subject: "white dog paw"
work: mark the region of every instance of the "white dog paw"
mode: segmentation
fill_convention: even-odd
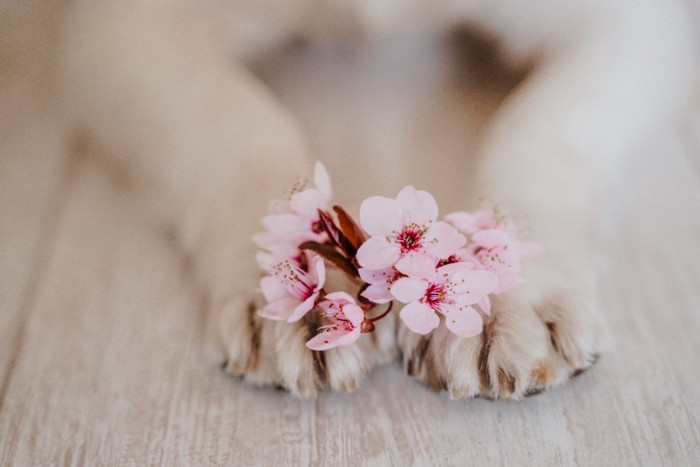
[[[525,283],[494,299],[492,316],[486,318],[482,334],[469,338],[462,338],[451,333],[442,326],[426,336],[414,334],[402,326],[398,338],[405,368],[408,374],[418,378],[436,390],[447,389],[454,399],[479,396],[497,399],[517,399],[538,393],[558,385],[581,373],[595,362],[602,349],[603,337],[603,326],[588,294],[574,292],[575,288],[562,288],[547,279],[547,275],[534,271]]]
[[[256,385],[281,387],[302,398],[315,398],[319,390],[326,388],[344,392],[353,392],[369,370],[377,364],[389,361],[395,357],[394,326],[387,320],[378,324],[375,333],[364,334],[353,345],[335,348],[321,352],[308,349],[305,343],[316,333],[318,313],[308,313],[301,321],[290,323],[266,319],[259,316],[255,302],[240,297],[229,301],[222,311],[221,332],[226,353],[225,371],[242,377],[245,381]]]

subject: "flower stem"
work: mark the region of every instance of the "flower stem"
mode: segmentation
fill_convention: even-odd
[[[367,320],[371,322],[374,322],[379,320],[383,318],[392,310],[394,301],[390,301],[389,304],[388,308],[380,315],[374,318],[368,318]]]

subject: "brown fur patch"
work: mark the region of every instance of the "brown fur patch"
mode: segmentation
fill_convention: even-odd
[[[260,358],[261,342],[261,334],[262,326],[257,317],[257,308],[253,302],[249,302],[247,310],[247,325],[249,329],[250,339],[250,350],[246,364],[246,371],[254,371],[258,366]]]
[[[406,363],[406,370],[408,375],[413,376],[417,376],[421,371],[426,353],[428,352],[430,345],[431,338],[428,336],[422,336],[419,342],[413,349]]]
[[[499,368],[497,375],[498,375],[499,387],[501,391],[506,391],[512,394],[515,390],[516,379],[515,376],[511,375],[501,368]]]
[[[488,364],[488,359],[492,342],[495,337],[495,327],[496,319],[484,326],[484,330],[481,335],[482,343],[478,364],[480,382],[482,390],[490,390],[492,385]]]
[[[314,369],[315,374],[314,379],[320,384],[326,384],[328,380],[327,366],[324,352],[314,351],[310,351],[313,357]],[[303,326],[305,326],[307,335],[306,338],[307,339],[316,334],[317,330],[320,325],[319,315],[316,313],[307,313],[303,320]]]
[[[537,386],[544,386],[547,384],[554,374],[554,370],[549,363],[543,362],[536,368],[532,372],[532,378]]]
[[[569,358],[566,354],[562,349],[562,347],[559,342],[560,338],[558,332],[558,327],[555,322],[545,322],[550,334],[550,340],[553,347],[555,351],[559,353],[565,361],[571,365],[572,364]]]
[[[546,326],[549,331],[550,335],[550,340],[553,347],[558,353],[559,351],[558,339],[557,332],[557,328],[556,323],[552,322],[545,322]]]

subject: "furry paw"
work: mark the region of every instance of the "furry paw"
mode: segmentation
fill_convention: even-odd
[[[328,387],[336,391],[352,392],[357,388],[364,375],[375,365],[393,360],[395,356],[394,324],[388,318],[379,323],[374,333],[364,334],[352,345],[319,352],[308,349],[305,344],[316,333],[318,313],[310,313],[301,320],[294,323],[269,320],[258,316],[256,303],[243,298],[234,298],[224,305],[221,318],[223,343],[226,353],[225,371],[242,377],[247,382],[257,385],[281,387],[302,398],[314,398],[319,390]]]
[[[536,394],[566,381],[587,369],[596,361],[603,345],[603,324],[589,288],[575,289],[558,283],[557,277],[543,267],[529,270],[527,281],[494,300],[492,316],[486,319],[483,334],[470,338],[462,338],[451,333],[442,325],[426,337],[414,334],[402,326],[399,332],[398,339],[405,369],[409,375],[417,377],[435,390],[447,389],[453,399],[478,396],[497,399],[517,399]],[[577,286],[586,282],[582,279]]]

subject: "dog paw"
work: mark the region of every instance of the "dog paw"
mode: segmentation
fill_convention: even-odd
[[[271,320],[260,317],[257,312],[259,308],[253,300],[242,298],[234,298],[226,303],[221,311],[221,333],[226,354],[225,371],[242,377],[248,383],[263,386],[273,386],[286,389],[296,396],[303,398],[313,398],[324,388],[345,392],[354,392],[367,372],[375,365],[393,360],[396,354],[394,325],[387,319],[378,324],[375,332],[362,335],[353,345],[335,348],[321,352],[308,349],[305,343],[315,334],[318,327],[318,313],[308,313],[302,320],[292,323]]]
[[[403,326],[399,329],[398,340],[405,370],[436,390],[447,389],[453,399],[479,396],[496,399],[517,399],[535,394],[563,383],[590,367],[597,359],[604,342],[604,326],[590,288],[581,286],[585,281],[575,285],[562,285],[552,270],[531,268],[525,283],[494,299],[492,316],[486,317],[482,334],[469,338],[462,338],[451,333],[443,326],[424,336],[414,334]]]

